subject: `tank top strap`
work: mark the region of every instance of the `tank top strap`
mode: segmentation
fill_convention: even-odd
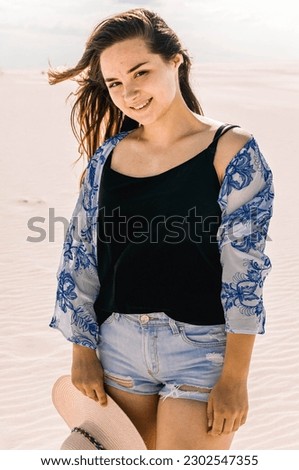
[[[236,127],[240,127],[239,125],[225,124],[224,124],[220,126],[215,133],[213,140],[210,145],[209,147],[210,153],[210,155],[213,161],[216,153],[217,145],[219,138],[231,129]]]
[[[223,135],[229,130],[236,127],[241,127],[238,125],[226,124],[222,124],[217,130],[214,136],[213,142],[212,143],[216,142],[219,138],[219,137]]]

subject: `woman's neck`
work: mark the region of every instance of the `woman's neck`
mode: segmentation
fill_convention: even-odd
[[[183,100],[181,102],[171,108],[167,114],[163,115],[160,119],[149,125],[141,125],[138,131],[138,141],[142,142],[158,148],[165,148],[184,137],[197,131],[200,131],[203,126],[201,122],[196,117],[193,112],[189,109]]]

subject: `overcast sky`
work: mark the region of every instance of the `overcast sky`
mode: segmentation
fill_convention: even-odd
[[[139,6],[151,9],[159,13],[178,34],[196,62],[254,62],[299,60],[299,17],[297,0],[152,0],[144,2],[117,0],[0,0],[0,68],[47,68],[49,60],[53,66],[64,65],[73,65],[81,56],[88,36],[95,25],[111,14]]]

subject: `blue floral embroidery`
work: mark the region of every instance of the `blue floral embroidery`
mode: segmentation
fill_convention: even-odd
[[[75,248],[75,256],[74,254],[75,260],[75,271],[79,271],[78,270],[83,268],[84,269],[90,268],[91,266],[96,267],[97,264],[96,259],[95,247],[94,246],[90,247],[92,248],[92,252],[91,253],[87,253],[85,245],[82,243],[76,247]]]
[[[253,249],[257,249],[259,246],[261,242],[264,239],[262,234],[258,232],[256,233],[248,236],[243,237],[243,239],[236,241],[232,241],[232,246],[246,253]]]
[[[96,256],[95,247],[91,245],[92,252],[88,254],[85,244],[81,242],[78,244],[74,243],[74,238],[73,233],[76,237],[76,229],[75,225],[71,223],[70,228],[67,233],[66,240],[64,244],[64,256],[65,260],[75,260],[75,271],[77,271],[81,268],[85,269],[91,266],[96,267],[97,263]],[[83,242],[87,241],[89,243],[91,240],[91,228],[81,231],[81,238]]]
[[[98,160],[95,158],[91,158],[93,159],[90,159],[88,167],[88,181],[91,188],[95,187],[94,186],[98,187],[98,185],[95,185],[95,179],[97,167]]]
[[[253,136],[236,155],[232,159],[226,168],[225,177],[222,184],[219,196],[218,202],[223,210],[226,206],[226,202],[227,196],[231,193],[233,189],[240,190],[249,185],[253,180],[254,175],[258,169],[259,171],[262,164],[260,160],[261,154]],[[258,164],[255,164],[256,168],[254,168],[254,163],[252,155],[254,155],[258,160]],[[267,165],[263,157],[263,160],[266,169]]]
[[[86,335],[82,334],[75,334],[67,339],[72,342],[72,343],[81,345],[87,347],[91,349],[95,349],[94,343],[94,339],[89,339]]]
[[[238,159],[233,159],[227,170],[227,180],[228,192],[228,196],[233,188],[237,189],[241,189],[247,186],[253,179],[252,175],[255,171],[252,164],[251,165],[251,160],[250,156],[245,149],[238,155]]]
[[[81,306],[80,306],[72,312],[71,324],[73,324],[77,327],[79,331],[86,332],[87,332],[93,337],[98,340],[99,334],[99,328],[97,324],[95,323],[93,318],[89,313],[85,313],[86,309]]]
[[[92,226],[90,223],[89,225],[82,229],[81,232],[81,237],[84,242],[91,243],[92,239]]]
[[[92,223],[92,219],[95,215],[97,211],[97,196],[99,188],[99,186],[95,184],[90,190],[84,186],[83,191],[83,198],[82,205],[83,203],[83,208],[86,212],[87,216],[88,217],[87,222]]]
[[[268,230],[269,222],[272,215],[272,206],[266,206],[263,201],[271,201],[273,198],[273,194],[269,197],[268,190],[266,195],[264,190],[255,199],[250,202],[245,204],[231,214],[223,216],[222,223],[226,233],[222,235],[222,243],[228,239],[229,239],[233,246],[240,249],[240,250],[248,253],[250,249],[258,249],[258,244],[266,237]]]
[[[71,260],[73,259],[72,246],[73,239],[73,235],[72,235],[75,229],[75,227],[71,222],[68,228],[64,244],[63,253],[64,259],[67,260]]]
[[[59,279],[57,293],[57,300],[62,311],[66,313],[68,308],[73,310],[73,305],[71,301],[77,298],[77,294],[74,291],[76,286],[74,281],[71,275],[63,270],[60,274]]]
[[[59,320],[56,316],[55,314],[54,314],[50,322],[49,326],[54,328],[58,328],[59,326]]]
[[[96,248],[97,236],[98,196],[103,164],[112,148],[130,132],[124,132],[107,140],[95,153],[88,163],[86,174],[67,232],[63,247],[63,251],[57,276],[58,284],[54,314],[50,323],[51,327],[61,330],[65,337],[72,342],[95,349],[99,341],[99,330],[93,306],[100,289],[97,267],[97,252]],[[82,295],[86,301],[82,303]]]
[[[218,241],[223,269],[221,298],[225,314],[227,331],[234,332],[241,332],[264,333],[265,313],[263,302],[262,290],[264,281],[272,266],[269,258],[263,253],[270,220],[272,216],[272,205],[274,194],[272,173],[266,161],[262,155],[254,138],[251,138],[244,147],[231,161],[226,170],[224,180],[219,195],[218,202],[222,210],[222,218],[218,233]],[[243,316],[250,317],[253,321],[244,326]],[[241,268],[237,273],[232,266],[236,266],[237,262]]]
[[[235,305],[241,313],[247,316],[253,315],[260,316],[263,311],[263,305],[261,296],[256,294],[257,287],[261,287],[263,282],[262,274],[264,269],[268,269],[269,266],[262,268],[255,261],[249,260],[249,268],[247,273],[238,273],[234,275],[231,283],[223,283],[223,287],[221,297],[224,302],[225,308],[227,311]]]

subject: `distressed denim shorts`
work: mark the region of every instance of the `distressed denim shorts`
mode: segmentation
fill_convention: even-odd
[[[176,321],[170,318],[163,312],[156,312],[145,314],[126,314],[113,312],[100,327],[100,343],[97,351],[105,374],[105,383],[127,392],[146,395],[157,394],[162,398],[187,398],[207,402],[211,390],[221,374],[226,343],[226,334],[224,325],[208,325],[200,326]]]

